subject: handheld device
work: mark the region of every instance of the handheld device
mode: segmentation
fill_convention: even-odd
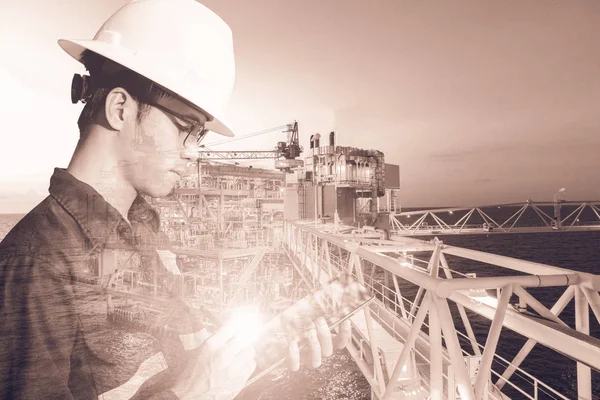
[[[325,284],[319,289],[298,301],[266,324],[255,344],[257,368],[247,385],[251,384],[275,367],[281,364],[287,355],[289,339],[297,340],[300,348],[308,342],[308,333],[313,325],[313,321],[320,317],[325,319],[330,329],[332,329],[371,302],[374,298],[365,287],[348,274],[343,274]]]

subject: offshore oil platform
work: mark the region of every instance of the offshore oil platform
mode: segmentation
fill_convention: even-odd
[[[337,145],[333,131],[324,141],[319,134],[312,135],[307,157],[302,161],[297,122],[284,127],[288,139],[269,151],[230,152],[201,149],[195,173],[181,180],[169,198],[150,200],[161,216],[161,236],[157,249],[162,266],[123,259],[118,250],[105,250],[82,280],[101,286],[106,297],[108,320],[176,338],[182,333],[172,319],[181,302],[204,319],[208,313],[225,319],[230,311],[251,303],[270,315],[275,315],[340,274],[352,274],[375,298],[368,306],[352,316],[352,340],[347,349],[371,387],[372,399],[499,399],[592,399],[600,392],[593,386],[592,371],[600,371],[600,340],[590,335],[590,311],[600,320],[600,276],[446,245],[436,238],[426,241],[399,235],[399,166],[386,163],[383,152]],[[562,392],[521,366],[536,345],[558,352],[576,370],[572,391]],[[275,171],[216,162],[259,158],[275,160]],[[511,340],[519,336],[520,350],[510,359],[502,358],[496,351],[505,336]],[[551,288],[561,294],[551,306],[535,298],[539,291]],[[484,265],[491,273],[482,278],[458,265],[456,259],[467,260],[467,266]],[[560,318],[561,311],[574,302],[575,324],[568,324]],[[488,321],[483,332],[471,323],[475,319]]]

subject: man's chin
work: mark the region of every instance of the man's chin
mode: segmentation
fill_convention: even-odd
[[[175,185],[173,184],[165,184],[163,185],[154,187],[146,188],[146,190],[141,194],[143,194],[152,198],[163,198],[168,196],[173,193]]]

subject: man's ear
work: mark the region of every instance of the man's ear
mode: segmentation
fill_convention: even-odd
[[[135,117],[137,110],[137,104],[129,93],[125,89],[118,87],[111,90],[106,97],[105,106],[105,116],[109,126],[116,131],[121,131],[123,128],[128,118]]]

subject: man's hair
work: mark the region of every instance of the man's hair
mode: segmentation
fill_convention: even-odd
[[[83,138],[98,112],[103,111],[108,93],[114,88],[119,87],[124,89],[138,102],[140,106],[138,110],[137,121],[141,122],[149,110],[149,105],[158,99],[168,95],[163,89],[147,78],[100,55],[89,50],[85,50],[81,55],[80,60],[83,64],[89,73],[91,81],[91,95],[82,111],[78,120],[78,125],[80,132],[80,137]]]

